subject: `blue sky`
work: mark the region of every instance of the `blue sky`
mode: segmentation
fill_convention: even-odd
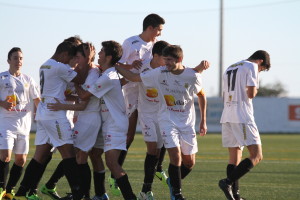
[[[101,42],[105,40],[115,40],[121,43],[130,36],[139,34],[142,30],[142,22],[145,16],[151,13],[156,13],[162,16],[166,21],[162,35],[159,39],[168,41],[169,43],[181,45],[184,52],[184,65],[192,67],[198,64],[201,60],[206,59],[211,62],[211,68],[203,74],[203,84],[208,96],[216,96],[218,92],[219,52],[219,0],[159,0],[144,1],[136,0],[113,0],[109,1],[99,0],[53,0],[49,1],[41,0],[0,0],[0,71],[8,70],[7,53],[12,47],[17,46],[23,48],[24,62],[22,72],[31,76],[39,83],[38,69],[40,65],[53,55],[56,47],[63,39],[75,35],[80,35],[83,40],[92,42],[99,52]],[[248,57],[256,50],[263,49],[270,53],[272,66],[270,72],[263,72],[260,76],[263,85],[272,84],[279,81],[284,85],[290,97],[300,97],[300,54],[300,0],[224,0],[224,69],[231,64]]]

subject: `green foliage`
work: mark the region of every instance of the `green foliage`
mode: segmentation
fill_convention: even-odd
[[[278,97],[285,96],[287,92],[284,88],[284,87],[281,82],[276,82],[272,84],[262,85],[260,84],[258,91],[257,96],[268,97]]]
[[[291,200],[300,199],[300,143],[300,134],[296,134],[290,135],[286,134],[282,135],[278,134],[264,134],[262,136],[264,160],[258,165],[253,170],[240,180],[240,189],[242,196],[247,199],[264,200]],[[198,137],[198,141],[199,151],[196,157],[196,165],[190,175],[185,178],[182,182],[183,186],[183,194],[190,200],[218,200],[226,198],[218,187],[218,180],[225,177],[228,157],[228,153],[227,149],[222,147],[220,134],[209,134],[204,137]],[[143,139],[141,134],[137,134],[128,154],[127,159],[124,164],[124,168],[128,174],[133,189],[136,194],[140,192],[144,176],[143,167],[146,149]],[[156,200],[169,200],[169,190],[155,178],[153,185],[153,190]],[[55,153],[52,160],[47,167],[45,174],[41,181],[40,186],[46,182],[53,172],[60,160],[60,153]],[[59,193],[63,196],[66,192],[70,192],[66,179],[62,178],[58,184],[57,188]],[[115,197],[110,194],[107,178],[110,174],[107,170],[106,177],[106,188],[111,200],[121,200],[121,197]],[[33,140],[35,135],[31,133],[31,140],[29,160],[32,156],[34,152],[34,144]],[[168,168],[169,159],[167,154],[164,163],[164,169]],[[38,195],[44,199],[49,199],[40,193]],[[248,156],[246,148],[244,151],[244,157]],[[93,187],[91,190],[91,198],[94,194]]]

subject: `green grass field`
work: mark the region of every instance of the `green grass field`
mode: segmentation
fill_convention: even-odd
[[[296,135],[278,134],[262,134],[264,160],[249,173],[240,180],[240,188],[242,196],[251,200],[295,200],[300,199],[300,134]],[[221,191],[218,187],[218,180],[225,177],[225,172],[227,164],[227,150],[221,146],[221,134],[209,134],[204,137],[198,137],[199,152],[197,154],[196,166],[188,177],[182,181],[183,187],[183,194],[189,200],[219,200],[226,199]],[[134,191],[136,194],[140,192],[143,180],[143,164],[146,150],[144,142],[141,134],[137,134],[134,142],[125,161],[124,168],[127,172]],[[153,190],[156,200],[170,200],[168,188],[164,186],[155,178],[153,186]],[[60,160],[60,154],[56,153],[47,168],[40,185],[46,182],[51,175]],[[58,184],[58,190],[61,195],[70,191],[64,177]],[[31,146],[28,160],[31,159],[35,148],[33,144],[34,134],[31,134]],[[121,200],[121,197],[116,197],[110,194],[108,185],[106,185],[107,190],[111,200]],[[164,168],[168,168],[168,157],[167,155],[164,164]],[[42,199],[49,199],[45,195],[39,194]],[[92,187],[91,196],[95,195]],[[248,155],[245,149],[244,157]],[[106,177],[111,173],[107,172]]]

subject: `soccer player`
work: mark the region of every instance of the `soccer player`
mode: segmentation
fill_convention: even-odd
[[[227,178],[219,181],[219,186],[223,191],[228,200],[238,200],[242,199],[239,193],[238,180],[262,160],[263,157],[260,137],[254,118],[252,99],[256,96],[259,85],[259,80],[258,73],[262,71],[268,71],[270,68],[270,56],[266,51],[260,50],[252,54],[247,60],[243,60],[228,67],[223,76],[223,95],[224,107],[221,119],[220,121],[222,125],[222,140],[223,146],[228,148],[229,154],[229,162],[227,166]],[[249,157],[241,161],[243,148],[245,145],[250,153]]]
[[[165,21],[163,18],[156,14],[150,14],[144,18],[143,23],[143,30],[141,34],[133,36],[128,38],[124,41],[122,46],[123,50],[123,54],[121,60],[120,58],[119,64],[126,69],[132,70],[132,71],[137,73],[142,64],[142,60],[149,59],[152,57],[151,51],[153,46],[157,39],[157,37],[161,35]],[[125,100],[126,110],[129,117],[129,126],[127,134],[127,150],[128,150],[134,138],[136,130],[138,115],[137,107],[138,103],[138,85],[133,82],[129,82],[123,86],[123,91]],[[119,191],[114,179],[113,176],[109,180],[113,195],[119,195],[120,191]],[[122,165],[126,157],[127,151],[122,151],[119,160],[119,164]]]
[[[67,65],[76,52],[76,46],[69,42],[63,42],[57,47],[53,56],[40,67],[40,79],[41,101],[38,106],[36,118],[37,122],[37,130],[35,143],[36,145],[36,150],[33,158],[28,165],[20,187],[14,198],[16,200],[25,200],[26,193],[30,187],[37,178],[36,176],[41,174],[44,169],[44,164],[47,160],[52,147],[56,147],[62,156],[64,173],[69,183],[74,200],[78,200],[82,198],[82,193],[80,190],[78,177],[76,175],[78,172],[73,145],[72,131],[65,111],[50,111],[46,104],[56,102],[56,98],[63,103],[65,98],[64,93],[68,82],[73,81],[82,84],[87,74],[87,69],[77,69],[78,73],[76,72]],[[89,56],[93,56],[92,51]]]
[[[142,127],[142,131],[147,148],[147,152],[144,165],[144,181],[143,185],[142,190],[139,194],[138,198],[142,200],[146,200],[154,198],[152,190],[152,185],[160,153],[160,149],[162,148],[163,144],[162,138],[159,130],[159,126],[157,116],[159,109],[159,103],[158,92],[156,88],[148,87],[144,86],[142,82],[137,83],[139,87],[138,106],[138,113],[140,122]],[[153,58],[142,61],[142,66],[139,70],[140,73],[147,71],[152,70],[158,67],[165,65],[164,60],[162,55],[162,51],[165,47],[169,45],[166,41],[159,41],[154,44],[152,51]]]
[[[33,101],[36,108],[40,100],[40,93],[34,80],[30,77],[22,73],[21,72],[23,61],[23,54],[21,48],[15,47],[8,52],[8,57],[7,61],[9,65],[8,71],[0,73],[0,131],[1,135],[0,140],[0,199],[4,198],[9,199],[13,198],[12,190],[16,185],[22,174],[23,168],[26,162],[27,155],[29,150],[29,136],[34,108],[31,104]],[[10,172],[8,183],[6,184],[7,178],[9,171],[9,165],[11,158],[13,152],[15,155],[15,160]]]
[[[207,130],[206,121],[206,98],[202,88],[200,74],[191,68],[185,68],[182,63],[183,55],[182,49],[176,45],[171,45],[163,49],[163,54],[165,61],[165,65],[152,70],[146,71],[140,74],[136,74],[117,66],[117,70],[126,78],[132,81],[138,82],[142,81],[145,86],[155,88],[157,91],[159,99],[159,111],[157,116],[160,130],[164,144],[169,154],[170,159],[169,170],[168,168],[169,176],[168,181],[171,199],[179,200],[183,200],[184,198],[181,192],[181,179],[185,178],[191,171],[195,163],[195,154],[198,150],[195,129],[195,119],[194,98],[194,94],[197,94],[199,101],[199,105],[201,113],[200,131],[200,135],[204,136]],[[203,61],[197,68],[201,72],[209,67],[209,63],[207,61]]]
[[[101,99],[101,110],[102,126],[101,130],[104,138],[104,148],[106,164],[115,178],[125,200],[136,200],[136,197],[133,192],[126,173],[118,162],[118,160],[121,150],[126,150],[126,135],[128,128],[128,118],[126,114],[126,109],[121,87],[120,78],[114,66],[120,59],[122,55],[122,48],[120,44],[114,41],[104,41],[102,44],[102,48],[99,54],[99,58],[98,62],[103,71],[101,76],[97,80],[86,92],[79,87],[76,87],[79,98],[85,99],[93,95]]]

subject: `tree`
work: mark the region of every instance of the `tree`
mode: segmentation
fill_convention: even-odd
[[[258,91],[257,96],[270,97],[281,97],[286,95],[287,93],[287,92],[284,88],[283,84],[280,82],[278,81],[272,84],[262,85],[261,82]]]

